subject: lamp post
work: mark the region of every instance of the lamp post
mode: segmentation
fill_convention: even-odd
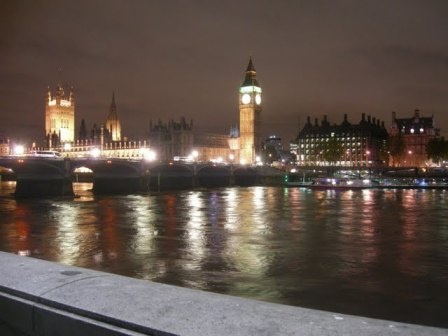
[[[370,150],[367,150],[366,153],[366,166],[370,165],[369,164],[369,157],[371,153]]]
[[[346,151],[346,157],[345,159],[346,163],[345,161],[346,166],[350,166],[352,165],[351,158],[351,151],[352,150],[348,149]]]

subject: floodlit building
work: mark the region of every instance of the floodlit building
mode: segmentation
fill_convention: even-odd
[[[413,116],[409,118],[397,118],[395,112],[392,112],[392,124],[390,130],[391,137],[401,137],[404,143],[404,152],[398,164],[406,166],[426,166],[428,163],[427,148],[428,142],[439,136],[440,130],[434,127],[434,117],[422,117],[419,110],[415,110]]]
[[[171,160],[175,157],[183,158],[187,157],[191,154],[193,146],[193,121],[187,122],[184,117],[178,122],[171,120],[167,123],[163,123],[160,119],[157,123],[153,124],[152,120],[150,121],[149,134],[149,142],[153,150],[156,151],[160,160]]]
[[[240,148],[239,159],[240,163],[253,164],[256,160],[256,156],[260,154],[261,150],[261,132],[262,90],[256,78],[256,71],[251,58],[250,59],[246,71],[245,77],[239,91],[240,131]]]
[[[6,135],[0,133],[0,156],[5,156],[10,154],[10,142],[9,138],[5,136]]]
[[[54,93],[51,92],[50,87],[48,87],[45,104],[45,129],[48,148],[60,146],[61,144],[73,142],[75,139],[75,102],[73,88],[71,88],[68,95],[61,84],[58,84]]]
[[[123,136],[121,123],[118,117],[115,99],[115,93],[112,93],[112,100],[107,118],[104,124],[94,125],[89,131],[83,118],[76,139],[74,130],[75,118],[75,104],[73,88],[67,96],[63,87],[59,83],[54,94],[48,89],[46,104],[46,124],[47,148],[61,151],[64,156],[85,156],[93,151],[102,156],[114,156],[122,158],[133,158],[141,156],[140,146],[149,147],[157,154],[157,159],[162,161],[190,157],[194,154],[196,159],[202,161],[216,161],[255,164],[257,159],[261,157],[263,144],[261,138],[261,132],[262,90],[256,78],[256,70],[250,57],[243,82],[239,89],[239,127],[232,127],[229,134],[218,134],[206,133],[193,135],[193,121],[187,122],[183,117],[179,122],[171,120],[166,123],[160,121],[156,123],[150,122],[148,137],[143,141],[130,141]]]
[[[121,131],[121,124],[117,114],[117,107],[115,101],[115,94],[113,93],[108,117],[105,123],[99,126],[94,124],[92,129],[88,132],[84,119],[82,120],[77,138],[75,138],[75,101],[72,87],[70,93],[66,94],[62,85],[58,83],[54,95],[48,87],[46,99],[45,119],[46,131],[46,142],[45,149],[55,150],[61,152],[62,156],[71,157],[77,157],[96,156],[120,158],[135,159],[140,159],[145,157],[150,149],[147,140],[138,140],[130,141],[122,136]]]
[[[329,165],[352,166],[367,166],[387,164],[387,144],[388,134],[383,122],[369,116],[367,118],[363,112],[360,122],[357,124],[351,124],[345,114],[342,124],[332,124],[327,120],[327,116],[319,123],[317,118],[312,124],[309,116],[305,125],[291,144],[291,152],[296,155],[296,163],[299,165],[320,165],[325,166]]]
[[[121,124],[117,114],[117,109],[115,101],[115,94],[113,91],[112,96],[112,100],[108,117],[106,121],[106,123],[105,127],[107,130],[110,136],[110,141],[121,141]]]

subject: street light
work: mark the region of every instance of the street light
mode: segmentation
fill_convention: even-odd
[[[346,156],[345,160],[346,162],[345,161],[346,166],[350,166],[351,164],[351,151],[352,150],[348,149],[346,151]]]
[[[24,146],[22,145],[16,145],[14,148],[13,153],[14,155],[21,156],[24,154],[25,150]]]
[[[150,149],[145,149],[143,155],[144,159],[147,161],[154,161],[156,158],[156,152]]]
[[[197,150],[193,150],[192,152],[192,156],[195,161],[196,161],[199,155],[198,151]]]
[[[370,165],[369,164],[369,157],[371,152],[369,151],[371,150],[367,150],[366,153],[366,166]]]
[[[412,154],[413,154],[412,150],[408,150],[409,160],[409,166],[412,166],[413,162],[412,161]]]
[[[99,148],[93,148],[90,153],[92,157],[97,158],[100,156],[101,152]]]

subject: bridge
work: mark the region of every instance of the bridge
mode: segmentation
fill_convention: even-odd
[[[225,165],[209,163],[189,163],[176,161],[162,162],[149,162],[145,160],[134,160],[115,158],[75,158],[16,156],[0,157],[0,167],[11,169],[16,175],[16,197],[33,197],[74,196],[72,183],[75,170],[81,167],[89,168],[93,173],[93,193],[98,194],[125,193],[136,193],[148,191],[185,189],[199,187],[248,186],[258,184],[269,184],[276,183],[280,184],[283,179],[284,172],[273,168],[256,167],[239,165]]]

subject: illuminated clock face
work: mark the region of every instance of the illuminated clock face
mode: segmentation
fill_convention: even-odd
[[[255,100],[256,104],[259,104],[257,105],[261,104],[261,96],[262,95],[258,94],[255,96]]]
[[[244,93],[241,100],[243,104],[249,104],[251,100],[251,99],[250,95],[246,93],[245,95]]]

